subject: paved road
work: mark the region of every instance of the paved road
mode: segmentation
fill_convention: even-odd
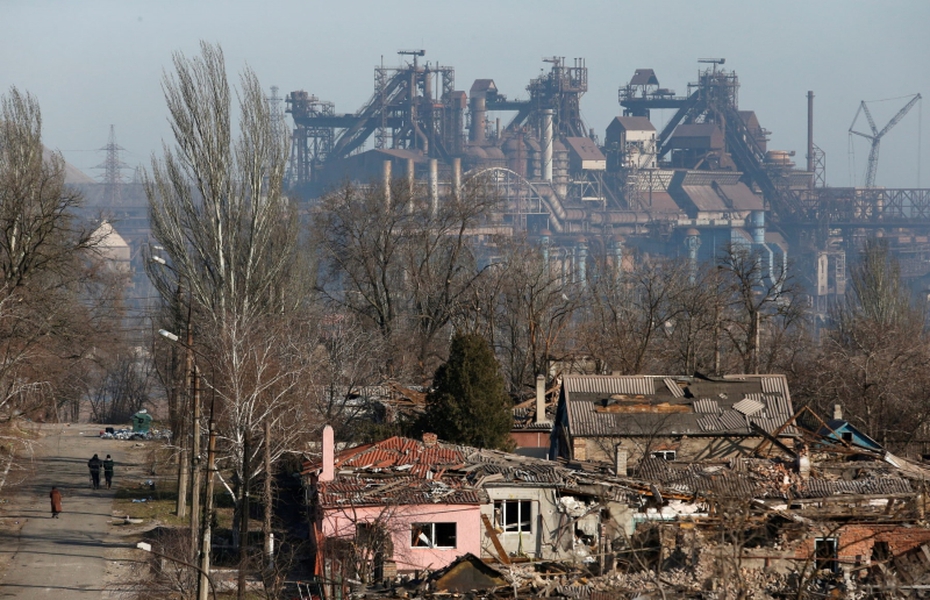
[[[114,492],[103,489],[92,491],[86,461],[96,452],[103,458],[107,453],[112,454],[118,465],[116,475],[120,476],[119,466],[123,455],[127,454],[125,442],[97,438],[101,427],[93,425],[43,425],[43,437],[35,446],[35,474],[18,489],[16,501],[3,516],[21,521],[23,525],[19,535],[0,532],[0,558],[9,558],[8,567],[0,580],[0,599],[15,598],[24,600],[46,598],[97,600],[105,596],[106,550],[119,542],[108,535]],[[54,484],[62,493],[63,512],[58,519],[52,519],[48,494]]]

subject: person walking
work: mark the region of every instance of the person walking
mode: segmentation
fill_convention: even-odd
[[[50,499],[51,506],[52,518],[58,518],[58,514],[62,512],[62,503],[61,501],[62,497],[60,492],[57,487],[53,486],[49,495]]]
[[[94,454],[92,458],[88,462],[88,468],[89,468],[92,481],[92,488],[96,490],[100,488],[100,472],[102,463],[97,454]]]
[[[105,478],[106,489],[110,489],[111,487],[114,471],[115,462],[114,461],[109,454],[108,454],[103,462],[103,467]]]

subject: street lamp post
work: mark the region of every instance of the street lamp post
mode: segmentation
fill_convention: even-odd
[[[182,342],[177,335],[161,328],[159,334],[169,340],[182,345],[190,352],[206,360],[211,368],[211,403],[208,435],[207,473],[205,499],[202,518],[199,522],[199,532],[194,529],[195,519],[192,513],[191,518],[192,547],[196,549],[199,535],[200,555],[200,580],[198,584],[198,600],[207,600],[205,578],[212,588],[212,582],[209,577],[212,543],[212,522],[214,487],[216,433],[215,422],[215,405],[216,393],[215,366],[210,358],[197,350],[191,344]],[[195,393],[195,429],[199,432],[200,406],[199,397],[199,383],[196,384]],[[193,491],[193,497],[198,497],[202,480],[199,476],[195,480],[196,486]],[[195,364],[193,371],[195,381],[199,382],[199,372]],[[198,432],[197,460],[195,464],[199,465],[199,434]],[[199,497],[196,512],[200,512]],[[194,473],[200,473],[199,467]]]
[[[187,516],[187,503],[188,485],[191,481],[191,471],[197,472],[196,459],[200,451],[199,414],[199,406],[195,406],[194,425],[192,429],[193,440],[188,450],[186,432],[179,426],[176,432],[179,445],[178,474],[178,491],[176,505],[176,515],[180,518]],[[197,378],[192,376],[193,364],[193,355],[190,348],[192,344],[192,290],[189,289],[190,298],[188,304],[187,324],[186,324],[188,348],[186,352],[185,371],[186,386],[191,392],[194,402],[194,382]],[[173,272],[177,278],[177,305],[181,307],[181,274],[163,258],[157,255],[152,255],[149,260]],[[192,559],[196,557],[196,521],[191,522],[191,555]],[[198,511],[196,506],[192,506],[191,519],[196,519]],[[192,496],[192,503],[198,502],[196,492]],[[191,487],[195,490],[200,489],[197,481]],[[177,425],[183,425],[185,420],[177,419]],[[173,369],[175,364],[173,357],[172,362]]]

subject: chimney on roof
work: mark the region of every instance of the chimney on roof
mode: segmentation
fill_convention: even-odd
[[[422,436],[422,440],[425,447],[435,447],[438,443],[438,438],[437,434],[429,432],[425,432]]]
[[[319,481],[323,482],[332,481],[334,477],[335,447],[334,446],[334,430],[330,425],[326,425],[323,430],[323,446],[322,450],[323,460],[322,471],[319,477]]]
[[[838,420],[843,420],[843,413],[841,404],[834,404],[833,419]]]
[[[617,476],[624,477],[628,476],[628,451],[622,448],[618,445],[615,450],[615,473]]]
[[[536,377],[536,405],[535,424],[539,425],[548,422],[546,415],[546,379],[544,375],[541,374]]]

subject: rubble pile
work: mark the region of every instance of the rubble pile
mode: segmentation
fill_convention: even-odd
[[[108,430],[104,430],[100,432],[99,437],[103,439],[114,439],[127,441],[130,440],[163,440],[170,441],[172,437],[172,433],[170,429],[152,429],[146,432],[139,432],[129,428],[122,428],[118,429],[108,428]]]

